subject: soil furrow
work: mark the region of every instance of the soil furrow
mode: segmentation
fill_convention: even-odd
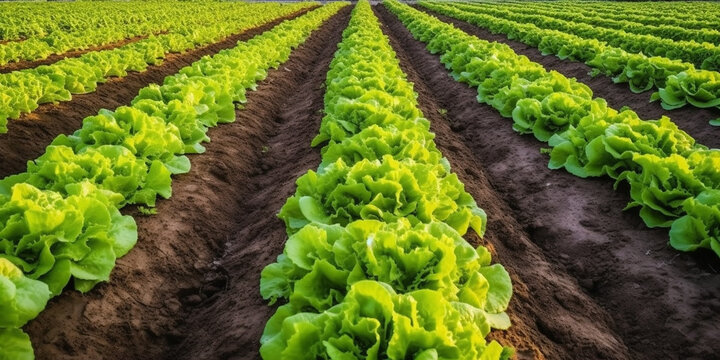
[[[192,359],[227,358],[227,349],[212,341],[231,334],[213,326],[211,320],[223,321],[230,318],[246,327],[252,324],[253,336],[252,343],[256,345],[265,321],[260,314],[269,314],[270,307],[258,300],[248,314],[233,308],[224,308],[212,318],[189,317],[197,308],[210,309],[215,302],[240,300],[243,296],[259,297],[258,277],[244,278],[245,272],[252,268],[255,274],[278,253],[284,239],[284,226],[274,215],[294,189],[294,179],[307,169],[316,167],[319,162],[319,152],[309,147],[310,140],[317,132],[323,93],[322,85],[334,46],[347,22],[349,6],[312,35],[306,43],[293,52],[289,61],[272,71],[255,92],[249,92],[246,107],[236,112],[237,122],[211,129],[209,135],[212,139],[205,154],[191,156],[193,166],[190,173],[174,178],[172,199],[158,202],[158,215],[146,217],[136,215],[139,231],[138,246],[119,261],[110,281],[85,295],[71,290],[52,300],[47,309],[26,327],[35,347],[37,359],[155,359],[167,357],[170,351],[186,340],[205,340],[190,346],[193,352],[182,354]],[[262,231],[232,249],[259,248],[263,255],[253,254],[240,268],[215,261],[227,247],[250,228]],[[226,291],[239,284],[248,286],[238,292]],[[258,321],[246,322],[245,316],[256,316]]]
[[[604,98],[615,109],[627,106],[636,111],[642,119],[657,119],[663,116],[668,116],[681,128],[702,144],[712,148],[720,148],[720,128],[709,125],[709,120],[720,118],[720,108],[701,109],[688,105],[682,108],[670,111],[662,109],[660,101],[650,102],[650,95],[657,89],[638,94],[631,91],[627,83],[613,83],[612,78],[604,75],[590,76],[591,67],[581,62],[561,59],[553,55],[544,56],[537,48],[508,38],[505,34],[493,34],[488,30],[460,20],[434,12],[416,4],[415,8],[432,15],[447,23],[451,23],[456,27],[483,40],[507,44],[518,54],[527,56],[531,60],[541,64],[548,70],[554,70],[570,78],[574,78],[590,87],[596,97]]]
[[[0,45],[1,45],[13,42],[21,42],[27,40],[24,38],[19,38],[17,39],[10,39],[0,40]]]
[[[622,211],[629,199],[626,188],[613,191],[611,179],[581,179],[563,171],[551,171],[546,167],[548,158],[538,150],[545,145],[530,136],[521,136],[512,130],[512,120],[501,117],[492,107],[476,102],[476,90],[453,80],[437,56],[430,54],[423,43],[415,40],[394,15],[381,6],[376,9],[387,28],[404,68],[415,82],[423,111],[432,121],[438,144],[470,191],[490,216],[486,240],[495,249],[496,259],[512,273],[515,284],[515,297],[511,305],[511,315],[516,329],[495,335],[517,344],[520,355],[533,356],[536,349],[550,359],[639,359],[678,359],[678,349],[683,349],[683,359],[708,359],[720,352],[720,345],[716,340],[720,334],[720,279],[714,269],[720,268],[720,260],[707,252],[692,254],[679,253],[667,246],[667,229],[647,229],[635,211]]]
[[[0,66],[0,74],[8,73],[16,71],[34,68],[39,66],[52,64],[66,58],[75,58],[87,53],[96,51],[109,50],[142,40],[148,37],[148,35],[143,35],[121,40],[104,45],[98,46],[93,46],[80,50],[73,50],[58,54],[51,55],[46,58],[37,60],[27,61],[11,62],[4,65]]]
[[[322,116],[325,76],[337,44],[341,39],[342,31],[347,25],[351,9],[350,5],[332,18],[301,47],[294,52],[292,58],[270,77],[268,82],[260,88],[263,93],[250,95],[248,108],[239,114],[241,118],[259,118],[274,124],[275,130],[263,145],[263,153],[256,166],[257,172],[243,185],[246,189],[241,205],[234,213],[233,232],[228,239],[225,254],[216,261],[216,272],[227,276],[228,282],[225,291],[218,293],[197,306],[178,330],[185,335],[184,341],[166,355],[165,359],[258,359],[259,340],[266,322],[276,309],[262,299],[259,292],[260,272],[281,253],[287,236],[284,223],[275,215],[296,189],[295,180],[311,169],[316,169],[320,161],[319,149],[310,148],[311,139],[317,134]]]
[[[311,9],[304,9],[293,14],[275,20],[263,25],[229,37],[220,42],[179,54],[169,54],[161,65],[148,67],[145,72],[130,72],[125,78],[111,78],[105,83],[99,84],[95,92],[87,94],[73,95],[72,100],[55,104],[50,103],[41,105],[34,111],[23,115],[17,120],[9,120],[7,133],[0,136],[0,178],[24,171],[28,160],[32,160],[41,155],[54,138],[61,134],[69,134],[80,128],[85,117],[97,114],[100,109],[112,109],[129,104],[141,89],[152,83],[162,83],[165,77],[176,73],[182,68],[189,65],[207,55],[213,55],[224,49],[235,47],[237,42],[247,40],[273,27],[283,21],[302,15]]]

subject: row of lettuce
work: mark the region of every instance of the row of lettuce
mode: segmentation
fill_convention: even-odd
[[[611,29],[584,23],[555,18],[554,16],[542,15],[543,11],[528,13],[508,8],[495,6],[455,3],[458,8],[481,13],[520,23],[533,24],[544,30],[555,30],[589,39],[596,39],[614,47],[620,48],[633,53],[641,52],[651,56],[659,56],[691,63],[704,69],[715,70],[720,69],[720,47],[712,43],[691,41],[681,41],[649,35],[636,34],[622,30]],[[552,11],[547,14],[554,14]]]
[[[19,6],[12,4],[3,4],[4,7],[21,7],[13,11],[4,10],[1,16],[4,21],[0,25],[0,33],[6,41],[0,43],[0,66],[13,62],[42,60],[53,54],[62,54],[72,50],[80,50],[109,44],[131,38],[167,32],[175,32],[186,33],[199,26],[211,24],[217,16],[225,17],[225,14],[235,12],[246,6],[241,3],[228,3],[220,2],[204,4],[197,2],[139,2],[131,4],[124,2],[93,4],[72,2],[61,5],[44,3]],[[26,36],[17,40],[16,36]]]
[[[667,58],[674,50],[667,46],[653,43],[641,38],[628,40],[627,44],[620,47],[612,45],[594,36],[581,36],[562,31],[540,27],[530,22],[520,22],[509,19],[514,17],[504,16],[509,11],[493,11],[477,5],[455,4],[432,2],[421,2],[421,5],[431,10],[486,28],[495,33],[505,34],[510,38],[538,48],[543,54],[554,54],[563,59],[582,61],[593,68],[593,75],[601,74],[612,77],[615,83],[628,83],[632,92],[641,93],[655,88],[659,90],[651,96],[651,100],[660,100],[664,108],[670,110],[689,105],[701,108],[720,108],[720,74],[716,62],[720,61],[720,50],[715,54],[707,57],[699,70],[693,63]],[[712,124],[720,125],[720,118]]]
[[[293,49],[303,43],[310,33],[338,11],[345,4],[335,3],[312,11],[296,19],[286,21],[272,29],[232,48],[202,59],[166,78],[162,85],[152,84],[141,90],[131,104],[84,119],[82,128],[70,136],[60,135],[37,160],[29,162],[27,172],[0,180],[0,340],[1,358],[18,360],[33,359],[33,353],[29,338],[20,328],[44,309],[49,298],[58,294],[72,281],[75,289],[85,293],[101,281],[108,281],[117,259],[125,255],[136,244],[138,237],[137,227],[133,217],[121,215],[119,209],[129,204],[135,204],[151,212],[158,196],[168,198],[172,195],[171,175],[189,172],[190,164],[187,154],[203,153],[209,127],[234,121],[236,104],[245,102],[245,92],[267,76],[267,71],[286,61]]]
[[[592,13],[598,15],[606,15],[610,17],[636,21],[652,25],[673,24],[695,29],[708,29],[720,27],[720,20],[717,16],[717,7],[715,3],[702,1],[672,2],[641,1],[635,2],[615,2],[597,1],[580,3],[569,1],[556,2],[552,1],[545,1],[544,4],[549,8],[577,9],[579,13]]]
[[[518,14],[540,16],[544,19],[550,18],[549,26],[557,27],[559,21],[563,21],[585,31],[588,25],[598,28],[603,36],[609,36],[613,34],[620,34],[625,36],[634,37],[641,35],[648,35],[650,40],[667,39],[698,44],[707,43],[714,46],[720,43],[720,32],[712,27],[697,29],[687,28],[680,24],[670,25],[671,24],[654,25],[636,22],[629,19],[621,20],[611,19],[598,14],[590,16],[579,13],[576,8],[572,8],[564,10],[546,7],[541,3],[535,3],[525,6],[510,3],[506,4],[483,4],[497,10],[514,12]],[[538,18],[532,17],[524,20],[532,19],[537,23]]]
[[[388,0],[383,3],[404,23],[416,39],[426,43],[430,52],[438,54],[455,79],[478,89],[478,101],[494,107],[504,117],[512,117],[515,131],[525,134],[533,133],[536,138],[549,143],[550,169],[564,168],[569,172],[581,177],[609,176],[619,183],[624,181],[629,184],[632,201],[627,208],[640,207],[640,215],[649,227],[670,227],[670,244],[678,250],[691,251],[701,248],[711,249],[720,257],[720,151],[706,149],[665,117],[658,120],[642,120],[631,110],[617,111],[608,107],[605,100],[593,97],[592,92],[587,86],[553,71],[548,72],[542,66],[514,53],[508,45],[488,42],[469,35],[427,14],[393,0]]]
[[[112,28],[126,26],[132,27],[141,24],[148,26],[155,26],[147,23],[154,22],[162,23],[169,18],[180,16],[184,8],[201,11],[202,5],[198,3],[194,4],[137,1],[119,2],[108,2],[93,3],[71,2],[6,2],[0,9],[0,16],[4,21],[0,22],[0,42],[19,41],[36,37],[45,37],[53,33],[67,33],[92,30],[102,27]],[[211,7],[215,4],[206,4]]]
[[[698,11],[697,2],[693,4],[693,11],[689,12],[683,7],[684,3],[676,2],[668,9],[659,9],[656,3],[651,6],[645,4],[639,9],[632,7],[632,3],[625,2],[601,3],[556,2],[540,1],[542,2],[525,3],[532,8],[540,8],[548,10],[556,10],[560,16],[564,16],[569,11],[581,16],[577,19],[592,21],[597,24],[613,28],[626,22],[635,29],[635,24],[648,25],[661,32],[682,28],[686,30],[700,30],[695,35],[708,42],[716,42],[711,40],[716,38],[714,29],[720,27],[720,21],[717,17],[709,16],[708,12]],[[520,5],[518,3],[504,2],[504,4]],[[670,36],[677,36],[675,33]],[[621,25],[620,29],[625,29]]]
[[[90,52],[75,58],[68,58],[49,65],[4,74],[0,74],[0,134],[7,132],[7,119],[18,119],[22,114],[32,112],[41,104],[71,100],[73,94],[83,94],[95,91],[99,83],[104,83],[111,77],[127,77],[128,71],[141,72],[146,70],[149,65],[158,65],[171,53],[177,53],[215,42],[232,34],[241,32],[312,6],[309,2],[288,4],[272,3],[255,4],[233,7],[221,14],[207,13],[198,17],[205,20],[183,31],[168,33],[154,36],[113,49]]]
[[[310,171],[297,180],[297,191],[280,210],[279,217],[284,220],[289,238],[281,255],[262,271],[260,287],[262,296],[273,303],[279,299],[285,302],[268,321],[261,339],[261,357],[267,359],[507,359],[513,351],[485,338],[492,328],[505,329],[511,324],[505,312],[512,293],[512,285],[508,274],[500,264],[491,265],[490,252],[484,247],[473,248],[462,236],[471,228],[481,235],[485,229],[486,216],[467,192],[435,146],[429,124],[417,106],[416,96],[367,1],[361,0],[355,8],[327,75],[324,114],[319,134],[313,141],[312,146],[324,145],[318,172]]]

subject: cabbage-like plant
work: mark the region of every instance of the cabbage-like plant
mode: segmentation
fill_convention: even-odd
[[[381,160],[363,160],[350,166],[339,160],[318,172],[310,171],[297,180],[298,187],[294,196],[290,198],[282,208],[278,216],[285,221],[289,235],[310,223],[335,224],[345,225],[355,220],[378,220],[393,222],[405,217],[413,224],[437,221],[445,222],[464,235],[470,226],[480,235],[485,234],[486,216],[483,210],[479,208],[472,197],[464,189],[464,185],[443,164],[430,164],[416,163],[409,160],[399,161],[386,154]]]

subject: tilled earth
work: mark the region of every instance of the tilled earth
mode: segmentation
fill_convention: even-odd
[[[614,192],[611,179],[583,179],[547,168],[548,157],[539,151],[545,146],[530,136],[520,136],[511,129],[511,121],[475,99],[476,91],[451,79],[438,57],[428,52],[382,5],[374,7],[405,71],[417,90],[421,109],[432,124],[438,146],[475,199],[490,217],[485,239],[469,234],[468,241],[487,246],[512,275],[515,292],[509,311],[514,324],[510,330],[493,332],[492,337],[516,347],[519,359],[710,359],[720,354],[720,261],[707,253],[683,254],[668,247],[666,229],[647,229],[635,211],[622,211],[629,200],[625,187]],[[322,117],[325,75],[352,8],[346,7],[320,28],[248,96],[248,103],[236,113],[238,121],[209,130],[212,141],[204,154],[191,156],[192,171],[174,179],[173,198],[159,202],[157,215],[145,217],[130,209],[125,212],[138,216],[139,245],[119,261],[110,281],[85,295],[69,291],[52,300],[46,311],[26,327],[40,359],[258,359],[259,337],[273,311],[259,295],[259,272],[281,252],[286,238],[284,224],[274,216],[295,189],[294,180],[320,163],[320,150],[309,147]],[[142,86],[158,81],[205,54],[211,54],[271,27],[273,23],[192,53],[167,60],[162,67],[100,85],[98,93],[79,96],[64,104],[43,106],[24,121],[12,122],[9,134],[0,135],[0,152],[10,155],[0,160],[0,176],[22,171],[25,162],[39,155],[55,135],[75,131],[84,116],[128,103]],[[587,65],[540,55],[536,50],[454,19],[439,17],[483,39],[508,43],[518,52],[554,70],[583,81],[614,107],[630,106],[646,119],[668,114],[655,103],[647,103],[648,94],[637,95],[603,77],[589,78]],[[683,109],[668,113],[678,124],[705,145],[717,146],[714,129],[707,124],[713,113]]]

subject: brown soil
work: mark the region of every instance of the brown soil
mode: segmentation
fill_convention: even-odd
[[[688,105],[682,108],[670,111],[662,109],[660,101],[650,102],[650,96],[654,90],[638,94],[632,92],[627,83],[614,84],[611,77],[600,75],[594,77],[590,76],[591,67],[581,62],[561,59],[553,55],[545,56],[536,48],[517,41],[508,39],[505,34],[493,34],[488,30],[463,21],[449,17],[416,5],[417,9],[428,13],[468,33],[488,41],[504,43],[511,47],[516,53],[527,56],[531,60],[541,64],[548,70],[554,70],[570,78],[575,78],[589,86],[597,97],[606,99],[613,108],[619,109],[625,105],[636,111],[642,119],[657,119],[664,115],[669,117],[682,129],[692,136],[700,143],[712,148],[720,148],[720,128],[711,126],[707,123],[713,119],[720,118],[720,108],[702,109]]]
[[[0,66],[0,74],[4,73],[8,73],[21,70],[34,68],[43,65],[48,65],[67,58],[75,58],[87,53],[95,51],[108,50],[139,41],[148,37],[147,35],[143,35],[121,40],[119,41],[100,46],[94,46],[86,49],[69,51],[64,53],[51,55],[46,58],[37,60],[13,62]]]
[[[222,50],[234,47],[238,41],[246,40],[271,28],[285,20],[299,16],[310,10],[305,9],[275,20],[266,24],[229,37],[220,42],[179,54],[169,54],[161,65],[148,67],[144,72],[130,72],[127,77],[110,79],[105,83],[99,84],[96,91],[89,94],[74,95],[71,101],[54,104],[43,104],[31,113],[22,115],[19,120],[9,120],[7,134],[0,134],[0,169],[0,178],[26,170],[26,162],[39,157],[54,138],[61,134],[69,134],[80,128],[85,117],[97,114],[101,108],[113,109],[129,104],[141,89],[152,83],[161,83],[165,77],[176,73],[182,68],[191,64],[206,55],[213,55]]]
[[[295,50],[287,62],[271,72],[254,93],[249,93],[245,109],[236,111],[237,121],[210,130],[211,141],[205,154],[192,156],[193,168],[189,174],[178,176],[173,183],[174,196],[169,200],[158,202],[158,216],[136,217],[139,228],[138,246],[120,260],[109,283],[103,284],[84,296],[70,290],[51,301],[47,309],[26,328],[32,339],[38,359],[215,359],[257,357],[260,333],[273,310],[259,297],[259,272],[280,253],[285,239],[284,224],[274,215],[295,189],[294,180],[320,163],[319,151],[309,147],[311,139],[318,132],[324,93],[324,79],[333,53],[349,18],[349,6],[310,36],[307,42]]]
[[[720,278],[717,273],[720,261],[708,252],[685,255],[668,247],[667,229],[647,229],[635,211],[621,211],[629,200],[626,188],[613,192],[611,179],[581,179],[563,171],[551,171],[546,166],[549,159],[538,150],[545,145],[530,136],[520,136],[511,129],[511,119],[502,118],[492,107],[476,102],[476,90],[454,81],[436,56],[427,52],[423,44],[415,40],[396,18],[382,6],[376,9],[387,28],[404,69],[415,83],[424,112],[432,121],[438,144],[479,204],[489,215],[489,228],[485,240],[493,246],[497,260],[511,272],[515,285],[515,296],[510,308],[515,329],[494,335],[518,346],[520,358],[539,357],[538,351],[549,359],[711,359],[720,353]],[[640,104],[627,102],[633,109],[641,108]],[[440,109],[447,109],[446,116],[439,115]]]
[[[21,42],[27,40],[24,38],[19,38],[17,39],[10,39],[0,40],[0,45],[9,43],[14,42]]]
[[[236,212],[235,231],[231,237],[224,255],[219,261],[221,267],[232,280],[226,291],[200,305],[187,319],[180,329],[186,336],[185,341],[167,355],[166,359],[259,359],[259,341],[266,322],[276,309],[262,299],[259,292],[260,272],[281,253],[287,236],[283,222],[275,215],[295,190],[295,180],[311,169],[315,170],[320,162],[319,149],[310,148],[311,139],[318,133],[322,116],[325,76],[344,29],[347,25],[351,9],[349,5],[326,23],[322,29],[293,54],[293,57],[264,89],[275,95],[254,102],[255,108],[247,111],[247,116],[260,116],[266,119],[274,119],[278,124],[277,130],[267,142],[268,151],[258,166],[262,169],[250,181],[251,190],[244,199],[243,207]]]

